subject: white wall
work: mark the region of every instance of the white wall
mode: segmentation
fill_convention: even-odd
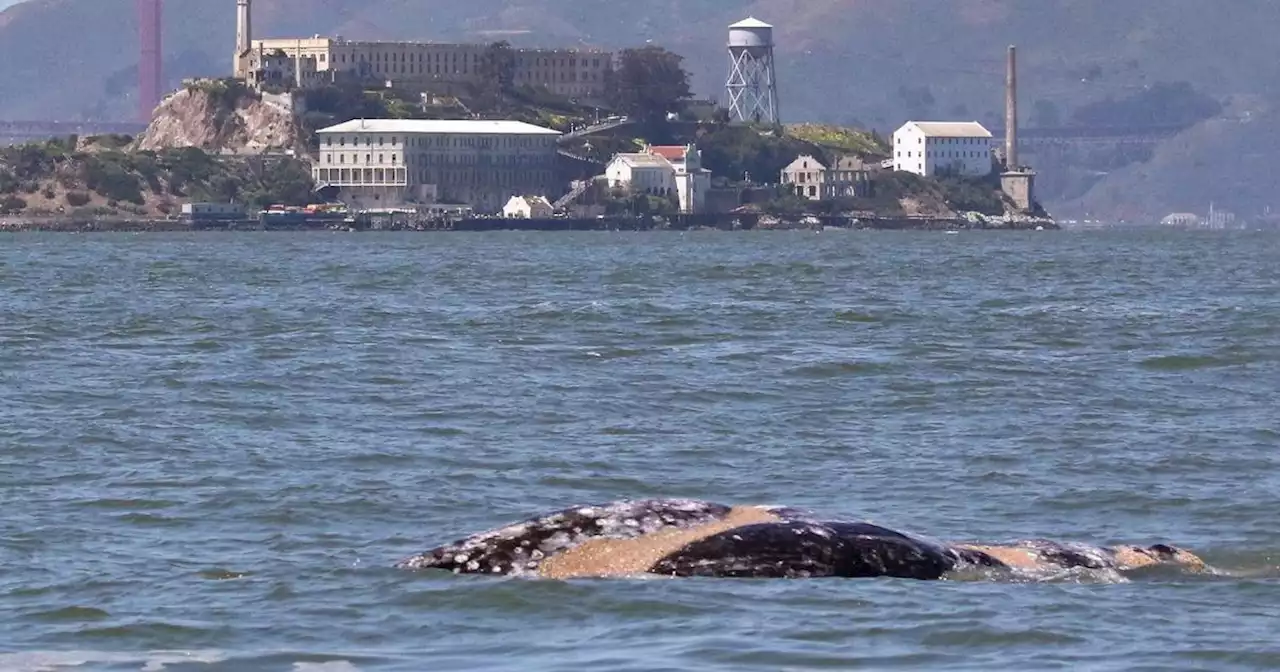
[[[955,138],[926,137],[920,129],[914,126],[908,126],[895,132],[893,152],[894,169],[930,177],[947,168],[955,168],[961,175],[974,176],[988,175],[992,167],[991,139],[983,137]]]
[[[606,175],[610,189],[620,185],[629,189],[634,193],[647,193],[657,195],[676,194],[675,170],[671,167],[647,166],[632,166],[622,159],[618,158],[611,162],[606,169]]]
[[[536,218],[544,218],[549,217],[553,214],[551,209],[541,203],[531,203],[524,198],[514,197],[504,206],[503,213],[504,217],[509,218],[521,218],[525,219]]]

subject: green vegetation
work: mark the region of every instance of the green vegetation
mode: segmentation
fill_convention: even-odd
[[[0,215],[9,215],[18,214],[27,208],[27,202],[20,197],[10,194],[0,197]]]
[[[778,135],[770,130],[748,125],[720,125],[706,129],[696,142],[703,153],[703,165],[716,175],[735,181],[749,180],[760,183],[776,182],[782,170],[801,154],[810,154],[821,160],[828,160],[830,154],[820,146],[790,135]]]
[[[859,212],[871,212],[884,216],[899,216],[911,214],[924,214],[936,216],[949,216],[956,213],[975,212],[990,216],[1004,215],[1005,205],[996,174],[980,177],[941,176],[935,179],[925,178],[912,173],[885,171],[875,174],[869,195],[862,197],[850,197],[824,201],[812,201],[794,196],[779,189],[779,196],[763,205],[762,209],[770,214],[795,216],[804,214],[825,215]]]
[[[19,193],[38,194],[51,201],[62,191],[67,205],[77,209],[89,206],[96,198],[106,202],[109,209],[143,214],[149,206],[162,211],[174,200],[240,202],[260,207],[276,203],[299,206],[310,202],[313,185],[307,165],[294,159],[226,158],[213,156],[193,147],[155,152],[127,152],[107,148],[118,145],[120,139],[72,138],[0,149],[0,205],[5,214],[16,214],[27,208],[29,199],[20,198]],[[95,147],[99,151],[85,151],[84,147]]]
[[[499,41],[488,46],[480,64],[480,77],[481,83],[471,91],[475,107],[482,110],[493,110],[502,108],[505,100],[509,98],[515,89],[516,55],[510,44],[505,41]]]
[[[665,197],[641,193],[632,193],[619,189],[613,189],[601,202],[605,208],[605,214],[611,216],[633,216],[642,217],[677,215],[680,211],[678,197],[674,194]]]
[[[667,114],[680,112],[688,100],[692,97],[688,73],[683,69],[681,56],[656,46],[649,46],[644,48],[623,50],[618,56],[618,69],[609,72],[606,81],[606,98],[612,107],[645,125],[666,121]]]
[[[186,86],[187,91],[206,93],[216,106],[220,110],[233,111],[244,99],[260,99],[259,94],[239,80],[232,78],[220,78],[218,79],[200,79],[189,82]]]
[[[855,154],[861,157],[888,157],[890,150],[888,143],[876,133],[836,126],[817,124],[796,124],[787,126],[785,130],[787,135],[831,150]]]

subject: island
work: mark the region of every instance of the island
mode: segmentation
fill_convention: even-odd
[[[681,57],[656,46],[622,51],[600,98],[588,101],[513,79],[513,48],[501,42],[486,46],[477,82],[430,91],[357,81],[337,81],[305,86],[230,78],[190,79],[160,102],[147,129],[137,136],[64,137],[0,149],[0,230],[127,231],[250,229],[439,230],[717,229],[858,228],[897,229],[1058,229],[1037,202],[1020,208],[1002,183],[1010,169],[993,156],[985,173],[939,170],[926,176],[902,169],[890,142],[873,131],[829,125],[731,122],[723,107],[693,99]],[[353,120],[507,120],[556,132],[552,192],[540,194],[510,194],[511,201],[496,208],[442,199],[372,208],[344,202],[341,189],[320,178],[321,134]],[[669,169],[681,188],[637,189],[613,169],[633,171],[644,163]],[[525,209],[522,216],[510,212],[512,202]]]

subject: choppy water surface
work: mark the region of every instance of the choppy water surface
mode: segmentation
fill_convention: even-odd
[[[0,241],[0,670],[813,669],[817,668],[1250,669],[1280,667],[1280,538],[1276,497],[1280,490],[1280,236],[1259,234],[1123,233],[454,234],[12,235]],[[398,559],[472,532],[572,504],[653,495],[796,505],[956,540],[1000,541],[1027,537],[1186,545],[1234,575],[1211,578],[1157,573],[1114,584],[1071,575],[1047,582],[852,580],[778,581],[655,580],[550,582],[411,574],[388,568]]]

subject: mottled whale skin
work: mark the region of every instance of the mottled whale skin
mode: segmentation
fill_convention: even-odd
[[[650,499],[622,501],[570,508],[468,537],[401,561],[396,567],[411,570],[441,570],[455,573],[564,578],[645,574],[672,577],[752,578],[883,577],[935,580],[965,568],[1020,570],[1086,569],[1123,571],[1155,565],[1171,565],[1204,570],[1204,561],[1184,550],[1169,545],[1104,547],[1031,539],[1000,545],[946,543],[861,521],[823,520],[803,510],[773,506],[734,506],[690,499]]]
[[[692,527],[724,518],[731,511],[729,506],[695,500],[668,499],[660,500],[619,501],[607,504],[569,508],[469,537],[402,561],[397,566],[404,569],[444,569],[459,573],[482,573],[517,576],[536,573],[544,559],[568,550],[594,538],[635,538],[670,528]]]

